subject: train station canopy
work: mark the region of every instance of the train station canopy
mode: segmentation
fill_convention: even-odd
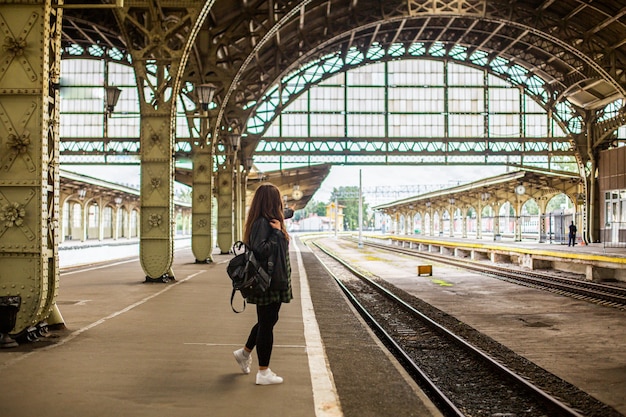
[[[576,154],[585,162],[593,150],[610,146],[615,140],[614,132],[626,122],[623,99],[626,95],[626,5],[625,1],[537,0],[370,0],[276,1],[272,0],[154,1],[125,0],[123,8],[109,9],[68,8],[64,9],[62,49],[64,58],[97,57],[142,68],[145,89],[159,78],[159,66],[167,66],[177,56],[186,56],[181,95],[196,96],[193,86],[210,84],[216,87],[211,106],[211,137],[217,138],[222,129],[241,128],[241,149],[251,158],[276,114],[308,88],[339,72],[381,61],[416,59],[447,61],[482,69],[528,92],[538,103],[555,113],[561,128],[570,132]],[[595,123],[592,142],[585,140],[589,122]],[[75,3],[101,5],[107,1],[83,0]]]
[[[574,200],[578,199],[582,190],[582,180],[579,176],[568,173],[557,173],[540,170],[520,170],[486,178],[465,184],[375,206],[374,209],[387,213],[421,211],[430,207],[477,207],[479,203],[484,205],[494,203],[502,204],[506,202],[513,203],[517,201],[524,203],[530,199],[547,201],[554,196],[562,193],[567,195]]]
[[[295,210],[303,209],[311,199],[329,173],[331,168],[331,164],[321,164],[312,166],[278,170],[263,172],[253,168],[248,175],[247,188],[249,199],[260,183],[265,182],[270,182],[275,185],[280,189],[282,195],[287,197],[286,204]],[[182,168],[176,168],[176,180],[181,183],[192,186],[192,174],[191,170]]]

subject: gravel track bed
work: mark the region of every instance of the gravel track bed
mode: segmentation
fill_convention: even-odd
[[[371,275],[368,271],[362,271],[382,287],[394,294],[424,314],[497,360],[502,364],[538,387],[554,396],[586,416],[595,417],[624,417],[620,413],[581,390],[524,358],[482,333],[418,298],[401,290],[382,279]],[[540,415],[544,414],[526,413],[516,415]],[[511,394],[503,391],[501,395],[507,397]],[[488,414],[475,414],[479,415],[490,415]]]

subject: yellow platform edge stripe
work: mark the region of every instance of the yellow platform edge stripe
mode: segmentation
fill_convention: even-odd
[[[510,248],[512,247],[477,243],[466,243],[447,241],[443,241],[424,239],[406,237],[369,235],[366,237],[384,240],[392,240],[415,243],[430,244],[441,246],[451,246],[460,248],[497,250],[522,254],[529,254],[556,257],[560,258],[602,262],[621,264],[626,264],[626,257],[614,257],[603,255],[565,252],[526,248]]]

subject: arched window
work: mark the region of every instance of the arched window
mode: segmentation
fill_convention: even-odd
[[[71,226],[74,228],[81,228],[82,226],[82,206],[78,203],[73,203],[72,206],[72,213]]]
[[[98,226],[99,213],[99,209],[98,205],[95,203],[89,206],[88,211],[88,227],[91,228],[97,228]]]

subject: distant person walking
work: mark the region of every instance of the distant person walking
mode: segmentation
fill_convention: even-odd
[[[573,220],[569,226],[569,234],[568,247],[571,246],[575,246],[576,244],[576,238],[577,228],[574,223]]]
[[[233,352],[234,356],[244,374],[250,373],[250,367],[252,359],[251,352],[256,346],[259,367],[256,377],[256,385],[280,384],[284,379],[272,372],[269,367],[273,344],[273,329],[279,318],[279,313],[282,303],[289,303],[293,297],[291,283],[291,268],[288,250],[289,235],[285,227],[283,201],[278,188],[272,184],[266,183],[258,187],[251,203],[244,229],[244,242],[253,250],[255,255],[262,265],[271,275],[271,282],[270,287],[265,293],[247,297],[247,303],[256,304],[257,322],[252,328],[244,347]],[[273,263],[273,270],[267,267]]]

